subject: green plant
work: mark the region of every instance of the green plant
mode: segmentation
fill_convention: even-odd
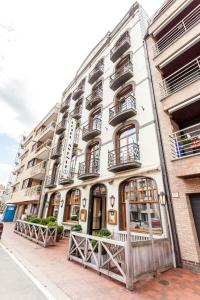
[[[77,216],[73,216],[69,219],[72,221],[78,221],[78,215]]]
[[[82,226],[80,224],[76,224],[76,225],[71,226],[71,231],[82,231]]]
[[[40,218],[32,217],[31,221],[28,221],[36,224],[40,224],[41,220]]]
[[[104,228],[102,229],[98,232],[98,233],[100,237],[103,236],[101,237],[106,237],[111,236],[111,233],[108,229]]]
[[[62,234],[64,229],[64,226],[60,225],[57,225],[57,234]]]
[[[43,225],[47,225],[49,221],[48,222],[47,218],[43,218],[40,220],[40,224]]]
[[[50,223],[49,221],[47,225],[49,226],[47,227],[56,227],[57,225],[57,223],[55,222],[50,221]]]
[[[56,222],[56,217],[50,216],[45,219],[47,219],[47,223],[52,222]]]
[[[102,237],[107,238],[111,236],[111,232],[107,229],[106,228],[95,232],[93,235],[97,237]],[[91,242],[93,249],[96,246],[97,242],[96,240],[92,240]],[[102,255],[106,254],[106,252],[104,248],[103,247],[101,253]],[[97,246],[94,251],[97,252],[98,252],[98,246]]]

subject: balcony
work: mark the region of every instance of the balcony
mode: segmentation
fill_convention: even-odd
[[[196,81],[196,80],[200,79],[200,56],[198,56],[198,57],[188,63],[167,77],[161,82],[159,83],[160,89],[161,100],[173,94]]]
[[[59,184],[63,185],[68,184],[72,184],[74,181],[74,173],[75,173],[74,169],[69,170],[71,171],[65,172],[64,172],[60,175],[59,180]]]
[[[114,73],[110,76],[110,87],[114,92],[117,89],[126,82],[132,77],[133,77],[133,66],[131,62],[129,62],[129,63],[125,65],[119,69]]]
[[[134,143],[132,143],[127,145],[108,152],[108,170],[112,172],[118,172],[130,169],[137,168],[141,166],[140,159],[139,145]]]
[[[25,191],[25,197],[26,197],[30,200],[28,201],[33,200],[39,200],[41,194],[42,186],[40,185],[37,185],[33,186],[29,188],[28,187]]]
[[[30,168],[30,178],[34,178],[39,180],[43,180],[45,176],[46,166],[46,161],[43,161]]]
[[[103,74],[104,68],[104,64],[102,63],[98,63],[100,64],[97,64],[93,70],[89,73],[89,77],[88,81],[91,85],[92,84]]]
[[[82,136],[82,140],[87,141],[91,140],[92,139],[100,134],[101,134],[101,119],[94,118],[96,119],[93,119],[91,124],[87,124],[87,125],[83,127]]]
[[[84,86],[81,86],[77,88],[73,93],[72,98],[73,100],[77,100],[84,92]]]
[[[62,113],[67,109],[69,108],[70,104],[70,103],[69,99],[65,99],[67,100],[64,100],[61,104],[60,112]]]
[[[55,146],[51,151],[51,155],[50,158],[52,159],[56,159],[60,157],[61,155],[62,150],[62,146],[60,145]]]
[[[130,38],[129,34],[127,33],[125,34],[120,38],[112,49],[111,48],[110,54],[110,58],[112,62],[115,62],[123,53],[129,49],[131,45]]]
[[[41,144],[36,148],[35,153],[35,158],[37,158],[41,160],[47,160],[49,156],[50,147],[51,147],[52,140],[47,140],[47,141]]]
[[[56,124],[54,123],[56,122],[53,122],[49,124],[45,127],[39,132],[38,133],[36,136],[36,141],[40,141],[43,142],[47,140],[48,139],[54,138],[53,137],[54,133]]]
[[[175,170],[176,176],[185,178],[188,177],[199,176],[200,174],[199,156],[200,152],[200,122],[194,125],[175,132],[172,136],[170,136],[172,156],[174,166]]]
[[[103,99],[103,93],[102,89],[97,89],[99,90],[95,91],[86,98],[86,109],[89,110],[90,110],[100,103]]]
[[[85,180],[95,178],[99,176],[100,174],[99,175],[100,164],[100,160],[96,158],[92,160],[85,161],[79,164],[78,178],[81,180]]]
[[[55,176],[49,175],[46,177],[45,183],[45,187],[48,188],[52,188],[56,187],[57,184],[56,183],[57,180]]]
[[[72,117],[77,120],[79,120],[81,118],[82,114],[82,106],[80,107],[75,107],[75,108],[72,112]]]
[[[56,134],[61,134],[66,128],[66,120],[64,119],[59,123],[58,124],[56,128]]]
[[[127,96],[126,96],[122,99],[120,99],[120,103],[119,103],[111,108],[109,110],[109,124],[113,126],[115,126],[131,117],[135,116],[137,112],[136,109],[136,101],[133,95],[129,95]]]
[[[154,21],[158,18],[168,10],[169,8],[176,0],[168,0],[164,2],[164,3],[156,13],[155,13],[153,17],[153,21]]]
[[[200,5],[196,7],[187,15],[170,30],[161,38],[157,41],[153,48],[154,57],[155,57],[166,49],[176,41],[182,37],[184,35],[197,24],[199,23],[200,19]]]

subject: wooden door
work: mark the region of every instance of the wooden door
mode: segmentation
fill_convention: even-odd
[[[100,230],[102,225],[102,198],[100,197],[94,197],[93,200],[93,217],[92,230]]]

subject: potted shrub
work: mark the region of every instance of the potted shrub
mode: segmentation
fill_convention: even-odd
[[[107,229],[106,228],[95,232],[94,235],[95,236],[105,238],[110,238],[111,236],[111,232]],[[108,256],[105,249],[102,246],[101,253],[101,262],[103,262],[107,260],[108,258]],[[96,246],[97,242],[96,240],[92,240],[92,244],[93,248]],[[91,259],[91,263],[95,264],[95,261],[92,255]],[[94,251],[94,252],[98,252],[98,246],[97,246]]]
[[[62,239],[63,229],[64,231],[64,226],[60,225],[57,225],[57,233],[56,242],[59,242],[60,239]]]
[[[82,226],[80,224],[76,224],[71,226],[71,231],[82,232]]]

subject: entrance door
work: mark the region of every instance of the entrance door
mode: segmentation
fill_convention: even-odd
[[[189,197],[191,205],[194,221],[195,225],[198,238],[199,243],[200,245],[200,194],[190,194]]]
[[[92,231],[99,230],[101,229],[102,225],[102,198],[100,197],[94,197],[93,200],[93,216]]]

